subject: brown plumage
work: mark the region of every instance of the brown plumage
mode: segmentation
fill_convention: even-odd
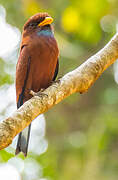
[[[40,89],[49,87],[51,81],[55,79],[58,72],[58,58],[59,52],[58,48],[57,43],[54,37],[52,25],[51,26],[52,18],[46,13],[39,13],[29,18],[29,20],[25,23],[22,35],[22,39],[20,49],[20,54],[16,68],[16,92],[17,108],[18,108],[26,101],[32,97],[29,93],[31,89],[35,92],[41,91],[40,90]],[[30,125],[28,131],[27,128],[24,130],[26,134],[20,134],[16,150],[16,154],[17,154],[21,151],[23,152],[25,156],[27,155],[28,141],[29,141]]]

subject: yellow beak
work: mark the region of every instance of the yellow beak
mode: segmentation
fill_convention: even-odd
[[[53,22],[53,18],[51,17],[46,17],[42,22],[37,25],[40,26],[44,26],[52,23]]]

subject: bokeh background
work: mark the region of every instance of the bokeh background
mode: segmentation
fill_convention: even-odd
[[[54,107],[46,113],[37,118],[33,123],[28,156],[25,159],[22,154],[15,157],[14,152],[16,137],[12,145],[0,152],[0,180],[74,180],[118,180],[118,84],[118,64],[117,62],[107,70],[103,74],[89,90],[86,94],[75,94],[69,97],[59,104]],[[55,35],[59,45],[60,53],[60,67],[59,76],[62,76],[66,73],[72,70],[84,62],[88,58],[98,51],[107,43],[117,30],[118,14],[118,0],[34,0],[0,0],[0,119],[1,121],[15,111],[16,107],[15,98],[15,87],[14,83],[15,75],[15,68],[17,61],[22,29],[23,25],[30,16],[38,12],[47,11],[54,19]]]

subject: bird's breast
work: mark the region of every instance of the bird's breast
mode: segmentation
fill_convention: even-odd
[[[48,87],[50,82],[52,81],[56,67],[58,56],[59,52],[56,40],[55,40],[54,36],[49,35],[48,32],[45,31],[45,33],[42,31],[40,35],[39,34],[37,39],[37,36],[34,36],[31,42],[31,45],[29,46],[30,50],[31,60],[31,65],[32,83],[32,90],[37,91],[38,91],[42,88],[44,88]]]

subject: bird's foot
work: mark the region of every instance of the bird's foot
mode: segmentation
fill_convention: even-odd
[[[55,83],[60,83],[60,79],[58,79],[53,82]]]
[[[37,93],[32,90],[30,90],[29,94],[33,96],[36,96]]]
[[[49,96],[45,93],[43,93],[44,89],[43,91],[38,91],[40,92],[36,93],[36,96],[42,97],[46,96],[47,97]]]
[[[57,88],[57,84],[55,83],[60,83],[60,79],[57,80],[53,81],[52,80],[51,85],[55,88]]]
[[[46,89],[42,88],[41,87],[40,92],[42,92]]]
[[[57,83],[60,83],[60,78],[54,81],[52,81],[51,80],[50,85],[53,85]]]
[[[44,93],[43,94],[44,89],[42,89],[38,92],[34,92],[33,90],[30,90],[30,95],[35,96],[41,97],[44,96],[48,97],[48,95]]]

